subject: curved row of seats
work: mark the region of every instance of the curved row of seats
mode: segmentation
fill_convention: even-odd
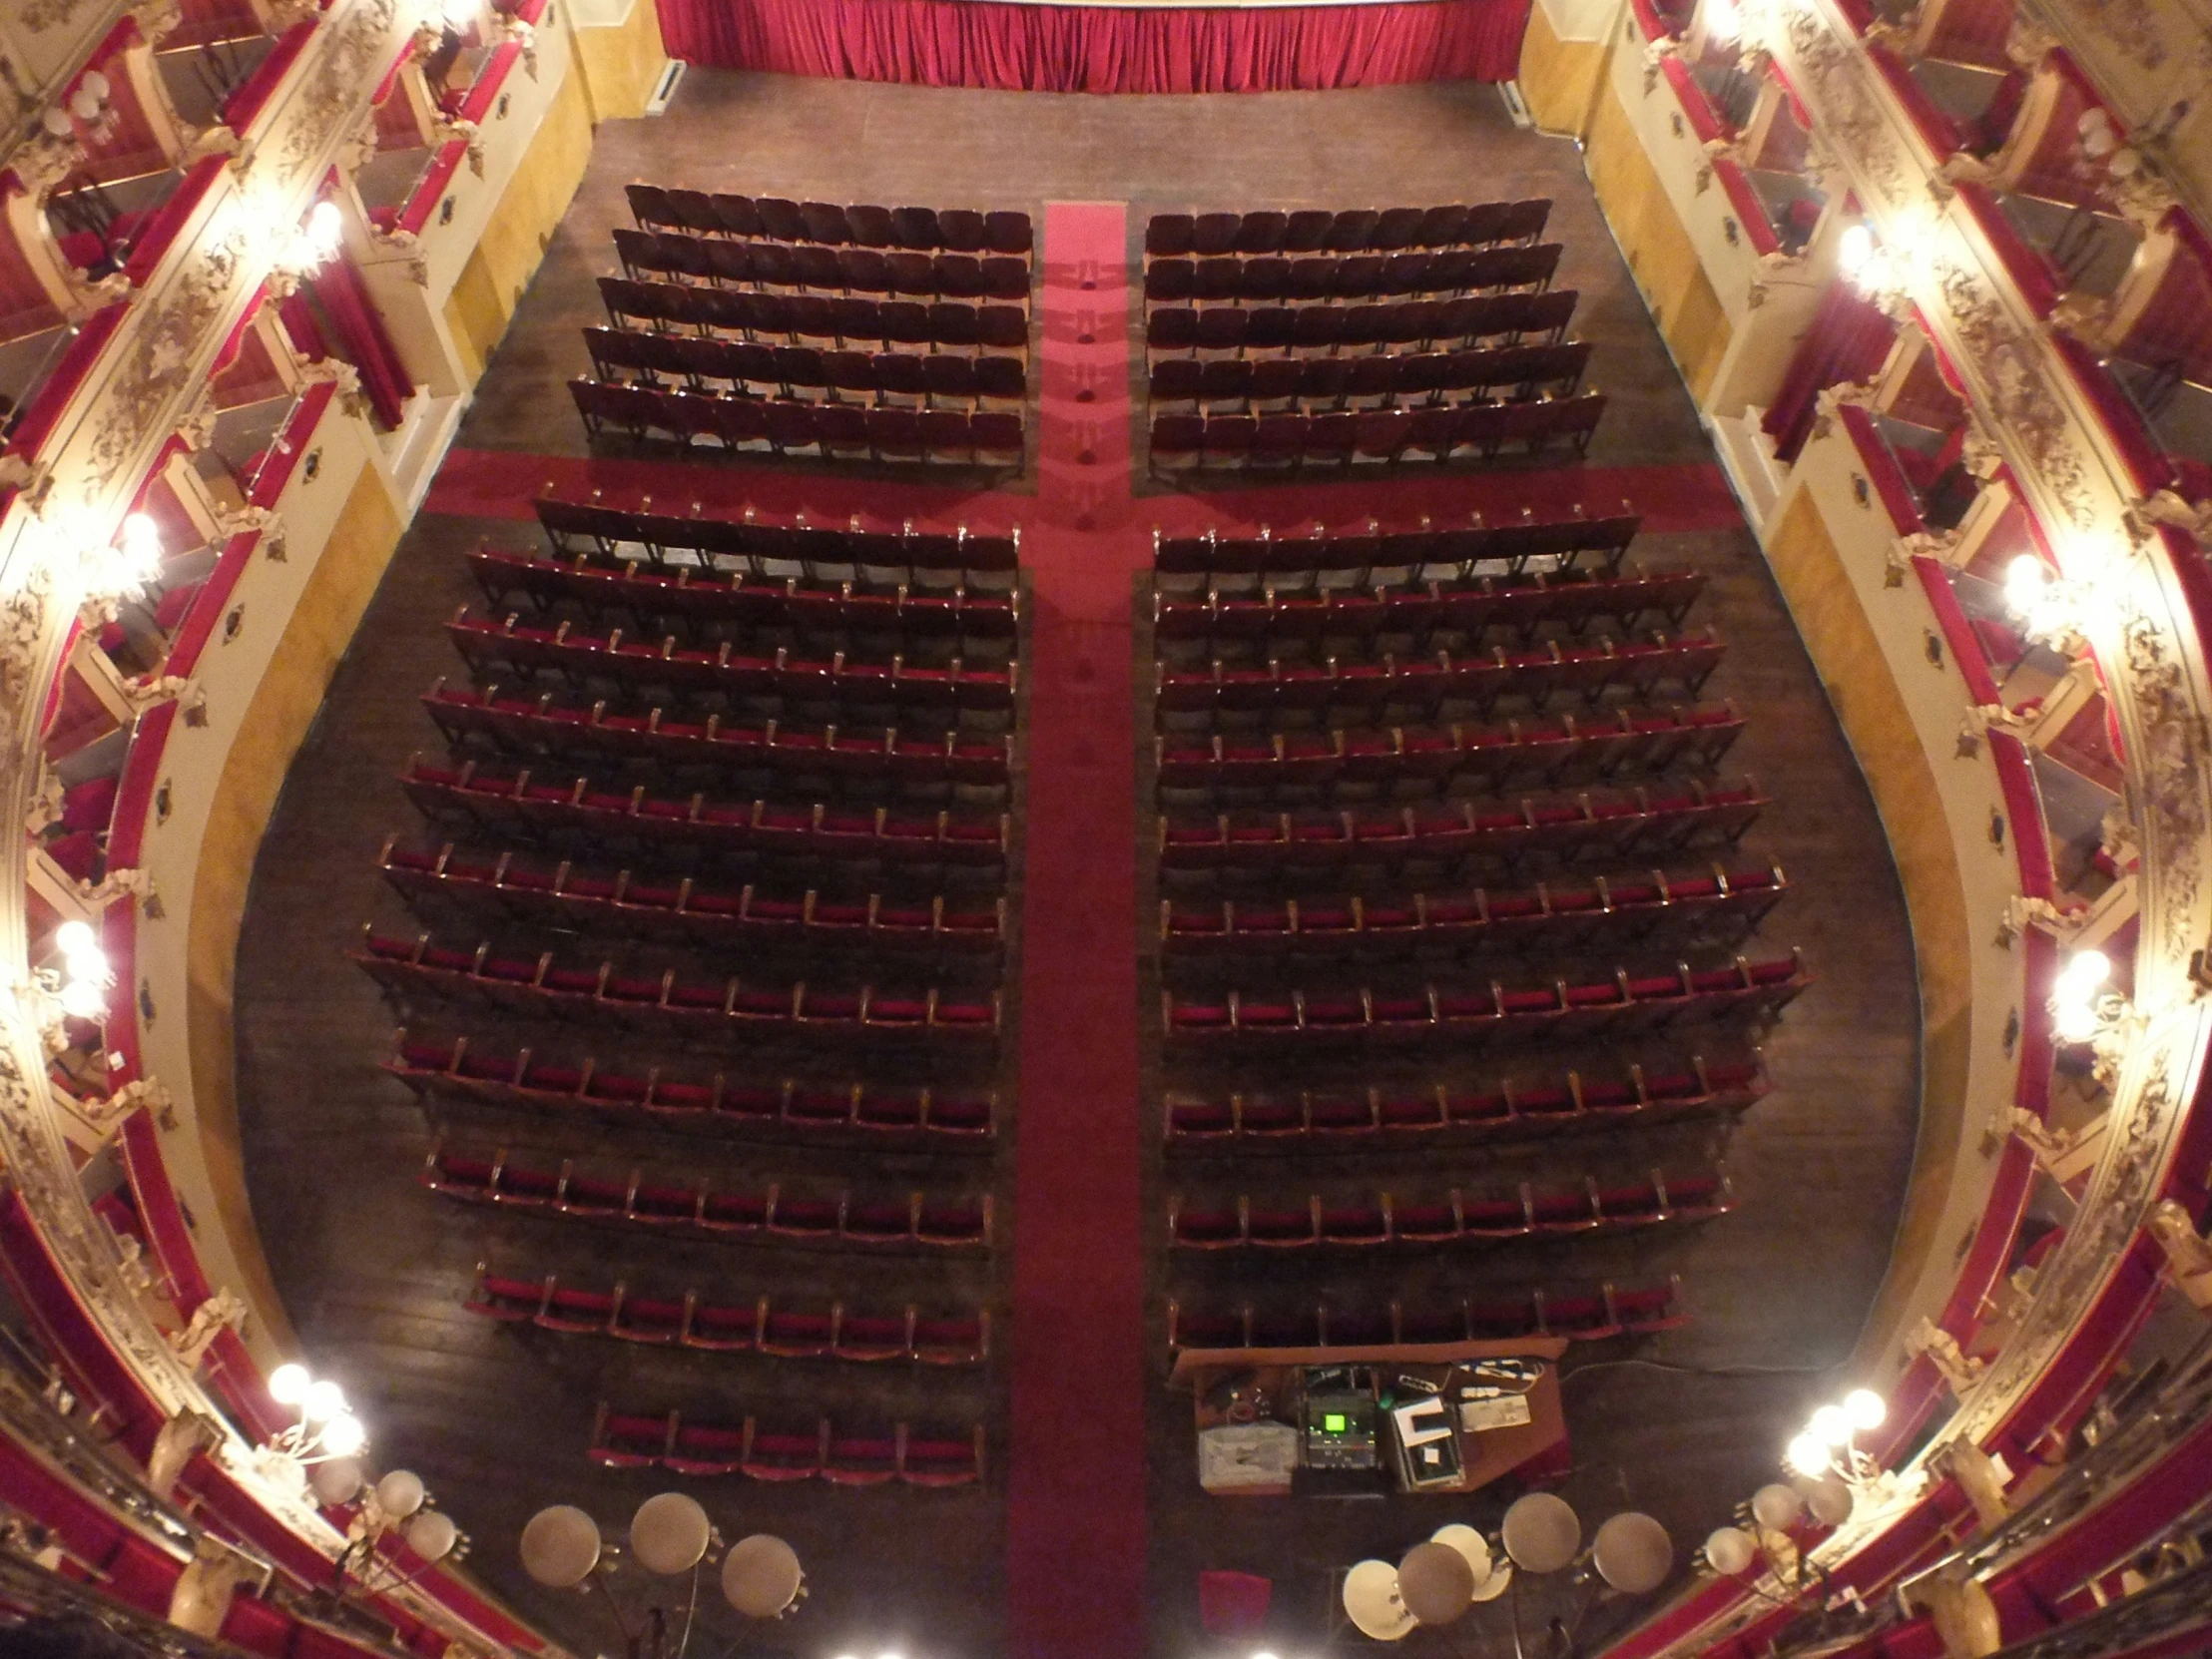
[[[1495,1137],[1568,1130],[1612,1122],[1657,1122],[1674,1116],[1741,1112],[1770,1089],[1759,1049],[1741,1060],[1709,1062],[1697,1054],[1679,1071],[1630,1064],[1615,1078],[1587,1076],[1579,1070],[1536,1084],[1517,1084],[1509,1078],[1473,1093],[1446,1085],[1372,1087],[1354,1092],[1306,1089],[1290,1095],[1169,1096],[1163,1118],[1169,1151],[1241,1142],[1293,1144],[1339,1137],[1368,1141],[1393,1135],[1431,1136],[1444,1131],[1468,1131]]]
[[[1585,455],[1608,399],[1599,391],[1567,397],[1349,412],[1153,416],[1147,460],[1160,473],[1200,466],[1345,467],[1370,462],[1393,466],[1411,460],[1494,459],[1513,450],[1533,456],[1559,444]]]
[[[601,1404],[588,1455],[603,1466],[625,1468],[657,1466],[680,1475],[696,1477],[739,1475],[769,1483],[819,1478],[835,1485],[872,1486],[892,1483],[936,1487],[973,1484],[983,1477],[985,1437],[980,1423],[963,1435],[919,1435],[906,1423],[858,1432],[839,1432],[824,1417],[810,1430],[782,1431],[760,1427],[757,1417],[748,1414],[737,1427],[685,1421],[677,1411],[660,1414],[617,1413]]]
[[[848,660],[843,653],[823,661],[798,660],[781,648],[772,655],[740,654],[727,639],[712,648],[682,646],[676,636],[626,638],[620,629],[603,635],[585,632],[564,621],[549,627],[526,623],[514,614],[498,620],[464,611],[447,624],[448,635],[464,662],[480,675],[499,674],[523,680],[541,672],[571,686],[615,684],[630,688],[657,687],[688,695],[733,698],[777,697],[802,701],[832,700],[867,706],[1006,714],[1013,709],[1019,667],[969,668],[958,657],[942,668],[910,664],[896,655],[887,664]]]
[[[1169,578],[1200,577],[1210,586],[1228,577],[1267,578],[1268,592],[1314,591],[1338,587],[1382,592],[1419,588],[1431,582],[1457,588],[1486,581],[1532,578],[1616,577],[1642,520],[1631,510],[1591,518],[1578,507],[1570,517],[1486,523],[1478,512],[1465,525],[1435,526],[1425,516],[1417,527],[1387,530],[1375,520],[1356,532],[1331,531],[1322,526],[1305,536],[1276,536],[1264,524],[1258,534],[1224,535],[1215,530],[1178,537],[1154,530],[1154,578],[1157,591],[1171,591]]]
[[[384,1069],[420,1094],[475,1100],[549,1114],[572,1113],[597,1119],[634,1117],[668,1129],[720,1133],[857,1131],[873,1137],[910,1135],[951,1143],[986,1143],[995,1133],[997,1097],[988,1091],[919,1087],[885,1088],[858,1079],[837,1085],[810,1079],[753,1080],[719,1071],[709,1076],[698,1057],[679,1056],[673,1063],[632,1071],[620,1061],[603,1066],[588,1056],[576,1063],[541,1059],[529,1048],[488,1050],[464,1037],[423,1042],[401,1028]]]
[[[1528,950],[1665,936],[1734,942],[1756,926],[1788,890],[1782,868],[1772,863],[1729,870],[1716,862],[1705,875],[1670,878],[1660,871],[1574,883],[1542,882],[1527,888],[1494,892],[1483,886],[1434,894],[1420,890],[1370,900],[1356,894],[1274,900],[1161,900],[1158,937],[1164,952],[1193,958],[1419,951]]]
[[[640,228],[685,230],[702,235],[783,242],[921,251],[990,252],[1029,258],[1035,245],[1030,215],[1017,211],[842,205],[667,187],[636,181],[625,188],[628,205]]]
[[[925,1316],[911,1303],[895,1314],[854,1312],[838,1301],[820,1311],[782,1307],[766,1292],[749,1305],[716,1301],[694,1289],[672,1298],[635,1294],[620,1280],[608,1291],[565,1285],[555,1273],[531,1280],[496,1274],[481,1263],[465,1307],[484,1317],[568,1334],[599,1335],[650,1346],[671,1346],[712,1353],[753,1353],[771,1357],[965,1367],[983,1365],[989,1354],[989,1312],[983,1308],[951,1316]]]
[[[1467,586],[1430,585],[1383,591],[1345,589],[1284,593],[1271,588],[1249,595],[1214,590],[1188,597],[1156,591],[1153,606],[1154,636],[1159,642],[1259,639],[1301,643],[1326,638],[1373,639],[1382,635],[1409,635],[1420,641],[1446,631],[1474,641],[1493,630],[1526,641],[1548,627],[1575,638],[1597,622],[1627,630],[1654,623],[1678,628],[1705,585],[1698,571],[1632,572],[1624,575],[1583,578],[1536,575],[1479,579]]]
[[[1162,259],[1147,265],[1142,291],[1148,305],[1172,305],[1197,301],[1324,306],[1381,298],[1453,298],[1510,292],[1542,293],[1549,288],[1563,251],[1558,243],[1441,254],[1401,254],[1388,257],[1341,258]],[[1563,305],[1544,307],[1545,316],[1571,314],[1572,298]]]
[[[1578,296],[1572,289],[1536,292],[1516,291],[1437,300],[1374,303],[1321,304],[1295,307],[1272,305],[1155,306],[1147,313],[1147,348],[1157,362],[1175,353],[1272,351],[1340,353],[1348,346],[1371,351],[1405,345],[1424,351],[1492,346],[1558,344],[1563,342]]]
[[[1145,258],[1201,257],[1329,250],[1342,253],[1470,247],[1537,238],[1543,233],[1552,204],[1548,197],[1515,201],[1416,208],[1179,213],[1154,215],[1146,224]]]
[[[948,732],[916,733],[893,727],[795,729],[774,721],[758,726],[727,725],[721,715],[676,719],[657,706],[641,714],[612,714],[602,705],[563,704],[552,693],[512,696],[496,685],[479,690],[446,687],[441,682],[421,699],[432,721],[455,747],[479,739],[498,752],[530,756],[599,758],[836,780],[862,780],[921,788],[960,786],[1003,791],[1010,774],[1013,740]]]
[[[533,957],[497,955],[488,941],[472,946],[438,945],[427,932],[410,939],[377,934],[371,924],[350,957],[396,997],[427,995],[554,1020],[592,1020],[638,1031],[703,1039],[749,1037],[760,1040],[797,1037],[814,1030],[834,1034],[839,1041],[996,1043],[1000,1026],[1000,995],[924,985],[885,990],[847,974],[834,990],[805,981],[751,985],[736,974],[722,980],[685,978],[673,967],[656,974],[610,959],[564,967],[550,950]]]
[[[612,325],[639,324],[667,339],[730,343],[730,336],[765,344],[810,342],[842,347],[856,341],[876,342],[886,349],[905,347],[971,352],[985,348],[1025,358],[1028,344],[1028,319],[1018,305],[946,300],[929,302],[700,287],[635,278],[604,276],[598,279],[603,305]]]
[[[978,406],[985,401],[1021,403],[1026,397],[1026,369],[1018,356],[883,351],[822,350],[810,345],[756,343],[612,328],[587,328],[586,346],[601,382],[660,386],[672,383],[719,395],[839,400],[905,398],[909,407],[935,407],[941,402]]]
[[[628,867],[612,873],[579,868],[569,859],[547,864],[509,851],[469,853],[448,842],[437,848],[407,849],[388,835],[378,861],[381,873],[404,898],[532,921],[563,930],[593,928],[653,943],[716,949],[854,943],[881,949],[938,956],[1000,954],[1007,939],[1005,899],[981,905],[939,893],[919,902],[870,893],[861,898],[825,898],[816,888],[797,893],[765,893],[751,882],[734,891],[690,877],[640,878]]]
[[[650,1181],[636,1168],[622,1178],[581,1174],[569,1159],[554,1169],[517,1163],[503,1148],[485,1156],[448,1152],[441,1142],[432,1147],[421,1172],[422,1184],[441,1196],[476,1203],[531,1210],[582,1222],[631,1225],[667,1233],[694,1233],[713,1237],[913,1249],[988,1249],[992,1233],[992,1199],[935,1199],[914,1191],[901,1200],[865,1198],[850,1191],[807,1194],[787,1191],[779,1181],[748,1191],[718,1189],[704,1176],[687,1183]]]
[[[539,523],[556,549],[572,556],[595,557],[612,569],[643,562],[660,571],[713,571],[835,591],[849,584],[862,593],[897,593],[910,589],[923,596],[977,599],[994,594],[1011,604],[1020,546],[1019,528],[1004,534],[915,530],[884,531],[861,529],[856,516],[850,525],[783,524],[757,519],[750,506],[737,518],[655,512],[648,507],[625,508],[596,499],[580,502],[540,496],[534,503]]]
[[[587,775],[562,783],[538,782],[527,769],[505,776],[486,775],[473,760],[456,769],[429,766],[415,758],[399,782],[411,801],[434,823],[466,823],[499,834],[578,838],[587,844],[613,848],[660,848],[672,853],[714,852],[738,859],[847,860],[898,866],[940,866],[997,871],[1003,868],[1010,836],[1007,815],[917,814],[880,806],[865,811],[824,801],[789,805],[758,796],[746,801],[712,802],[701,792],[684,798],[651,796],[643,784],[626,791],[597,789]]]
[[[1629,1333],[1645,1335],[1679,1328],[1690,1321],[1678,1275],[1663,1285],[1622,1290],[1607,1282],[1592,1292],[1563,1294],[1538,1288],[1519,1298],[1467,1297],[1455,1304],[1420,1304],[1409,1309],[1396,1298],[1381,1309],[1313,1304],[1287,1313],[1256,1309],[1249,1302],[1230,1310],[1185,1307],[1179,1299],[1170,1299],[1168,1349],[1231,1350],[1262,1348],[1355,1348],[1547,1338],[1597,1342]]]
[[[1733,1209],[1734,1197],[1724,1174],[1701,1175],[1670,1181],[1656,1169],[1639,1185],[1603,1189],[1593,1176],[1573,1185],[1543,1191],[1524,1181],[1513,1194],[1471,1195],[1454,1188],[1432,1199],[1403,1201],[1386,1192],[1357,1201],[1333,1202],[1315,1193],[1297,1207],[1268,1208],[1243,1195],[1223,1206],[1195,1207],[1176,1196],[1169,1199],[1167,1225],[1171,1247],[1194,1250],[1359,1248],[1508,1241],[1548,1235],[1581,1235],[1711,1219]]]
[[[789,457],[812,452],[817,458],[1018,467],[1026,450],[1021,413],[902,408],[724,395],[577,379],[568,386],[589,436],[617,430],[637,442],[666,441],[688,450],[703,441],[725,452],[754,451]]]
[[[626,232],[617,228],[613,239],[628,281],[668,279],[678,283],[742,288],[761,293],[786,290],[862,298],[898,296],[934,299],[999,301],[1022,316],[1025,337],[1030,276],[1026,260],[965,254],[879,253],[863,249],[781,245],[696,238],[680,233]]]
[[[1570,398],[1578,389],[1590,354],[1587,341],[1564,344],[1504,346],[1467,351],[1273,358],[1163,358],[1153,366],[1150,394],[1154,405],[1240,403],[1252,411],[1262,404],[1298,407],[1309,414],[1347,408],[1358,398],[1364,407],[1458,403],[1501,396],[1513,402],[1543,396]]]

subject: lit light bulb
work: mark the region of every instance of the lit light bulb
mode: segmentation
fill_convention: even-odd
[[[54,943],[65,957],[75,957],[97,947],[98,935],[89,923],[80,919],[72,919],[61,924],[54,932]]]
[[[2047,597],[2048,575],[2040,559],[2036,555],[2023,553],[2013,558],[2007,566],[2003,586],[2004,601],[2008,609],[2019,615],[2027,616]]]
[[[132,573],[144,580],[158,575],[161,567],[162,551],[159,528],[152,517],[142,512],[134,512],[125,518],[122,525],[121,550]]]
[[[1880,1427],[1887,1418],[1887,1404],[1879,1393],[1869,1388],[1859,1388],[1848,1392],[1841,1404],[1856,1430],[1869,1431]]]
[[[1838,1446],[1848,1443],[1854,1431],[1853,1421],[1845,1409],[1838,1405],[1823,1405],[1812,1414],[1809,1431],[1827,1445]]]
[[[305,232],[308,247],[316,256],[318,263],[331,257],[338,248],[341,228],[340,216],[334,204],[328,201],[317,202],[308,217]]]
[[[1856,279],[1867,267],[1875,251],[1874,239],[1871,230],[1863,224],[1854,224],[1844,231],[1838,243],[1838,262],[1840,271],[1847,280]]]
[[[2086,1001],[2062,1003],[2054,1012],[2054,1033],[2061,1041],[2072,1044],[2087,1042],[2095,1035],[2097,1028],[2096,1009]]]
[[[322,1450],[337,1456],[350,1456],[361,1449],[366,1439],[365,1430],[359,1420],[341,1409],[322,1424],[320,1435]]]
[[[268,1380],[268,1386],[271,1396],[279,1404],[287,1406],[299,1406],[306,1398],[312,1380],[306,1368],[296,1363],[286,1363],[277,1367]]]
[[[71,979],[59,992],[58,999],[65,1012],[72,1017],[83,1020],[97,1020],[106,1013],[106,1000],[103,988],[98,983],[82,979]]]
[[[304,1414],[310,1421],[323,1421],[337,1417],[346,1407],[342,1389],[333,1382],[322,1380],[309,1384],[300,1403]]]
[[[109,962],[103,950],[96,944],[89,944],[81,949],[65,952],[65,969],[68,980],[84,982],[103,987],[112,982]]]
[[[2064,986],[2087,992],[2093,991],[2107,982],[2111,972],[2111,962],[2103,952],[2093,949],[2085,949],[2072,956],[2061,971],[2059,983]]]
[[[1829,1445],[1815,1433],[1808,1431],[1798,1435],[1790,1441],[1785,1454],[1785,1460],[1792,1469],[1801,1474],[1815,1475],[1828,1471],[1831,1462]]]
[[[1725,46],[1736,41],[1741,35],[1741,19],[1734,0],[1706,0],[1704,12],[1705,33],[1716,44]]]

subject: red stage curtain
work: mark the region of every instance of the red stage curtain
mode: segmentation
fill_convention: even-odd
[[[657,0],[670,55],[713,67],[927,85],[1056,92],[1171,93],[1341,88],[1462,78],[1497,82],[1514,76],[1530,0],[1414,0],[1394,4],[1207,9],[1127,9],[1002,3],[998,0]]]
[[[335,334],[340,354],[355,366],[375,423],[387,430],[396,428],[403,417],[404,403],[414,388],[402,361],[352,263],[341,254],[322,268],[309,282],[317,306]],[[295,332],[294,344],[303,344]]]
[[[1862,380],[1880,368],[1895,340],[1898,325],[1841,279],[1830,287],[1810,328],[1800,341],[1781,388],[1763,420],[1764,428],[1775,441],[1778,460],[1793,462],[1806,441],[1814,421],[1818,392],[1840,382]]]

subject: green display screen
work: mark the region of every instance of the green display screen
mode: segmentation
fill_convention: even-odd
[[[1349,1423],[1348,1416],[1340,1413],[1325,1413],[1324,1420],[1325,1431],[1331,1433],[1341,1433],[1347,1430]]]

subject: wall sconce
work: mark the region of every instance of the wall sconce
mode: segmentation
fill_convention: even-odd
[[[277,1367],[268,1380],[268,1390],[276,1404],[298,1410],[298,1420],[276,1434],[261,1449],[262,1472],[302,1496],[309,1490],[311,1470],[341,1460],[348,1462],[357,1485],[359,1465],[352,1461],[366,1444],[365,1428],[349,1409],[340,1385],[329,1380],[315,1380],[304,1366],[291,1362]],[[344,1470],[334,1470],[324,1479],[326,1488]]]
[[[1816,1482],[1833,1475],[1855,1489],[1869,1484],[1882,1472],[1873,1458],[1855,1445],[1856,1434],[1880,1427],[1888,1412],[1883,1398],[1872,1389],[1854,1389],[1839,1403],[1825,1404],[1814,1411],[1807,1428],[1789,1442],[1785,1456],[1791,1470]]]
[[[421,1477],[405,1469],[392,1469],[372,1484],[365,1481],[359,1461],[349,1456],[330,1459],[315,1469],[309,1479],[316,1499],[328,1507],[358,1500],[358,1508],[347,1529],[348,1544],[335,1563],[336,1587],[341,1595],[350,1573],[365,1593],[378,1596],[406,1586],[440,1560],[458,1560],[466,1554],[467,1540],[450,1516],[428,1505],[428,1495]],[[390,1562],[378,1559],[378,1542],[394,1529],[423,1564],[403,1577]],[[384,1571],[380,1581],[375,1574],[379,1565]]]
[[[45,131],[56,139],[83,138],[95,143],[104,142],[113,136],[117,122],[117,113],[110,103],[113,87],[108,77],[98,69],[89,69],[82,75],[64,103],[50,106],[40,119]]]
[[[312,276],[337,253],[341,243],[342,224],[338,209],[330,201],[320,201],[312,208],[301,225],[295,227],[281,245],[273,265],[273,274],[292,285]]]
[[[524,1526],[517,1548],[525,1573],[549,1589],[596,1588],[606,1600],[631,1654],[638,1659],[681,1659],[692,1633],[693,1617],[688,1612],[672,1655],[668,1647],[668,1612],[657,1603],[646,1608],[641,1632],[626,1615],[608,1584],[619,1550],[605,1542],[598,1524],[581,1508],[560,1503],[541,1510]],[[629,1530],[629,1553],[645,1572],[656,1577],[691,1576],[689,1606],[696,1611],[699,1577],[721,1538],[703,1507],[686,1493],[665,1492],[646,1499],[635,1512]],[[785,1540],[765,1533],[740,1538],[723,1553],[719,1575],[724,1597],[735,1610],[749,1619],[776,1619],[787,1615],[806,1594],[805,1576],[796,1554]]]
[[[88,547],[81,555],[86,577],[87,604],[99,612],[103,621],[112,619],[113,607],[122,600],[137,597],[160,579],[163,552],[159,529],[151,515],[137,511],[125,517],[115,544]]]
[[[2053,1018],[2053,1033],[2060,1042],[2091,1047],[2093,1054],[2092,1076],[2109,1088],[2141,1019],[2131,1001],[2110,987],[2111,962],[2100,950],[2077,951],[2065,964],[2053,984],[2046,1005]]]
[[[2087,596],[2081,585],[2053,576],[2038,556],[2027,552],[2014,557],[2007,566],[2002,590],[2005,607],[2021,624],[2025,637],[2071,658],[2086,648],[2078,624]]]
[[[107,995],[116,980],[92,925],[75,918],[58,926],[53,939],[63,958],[61,970],[41,969],[41,980],[51,979],[50,989],[67,1016],[88,1021],[101,1020],[107,1012]]]

